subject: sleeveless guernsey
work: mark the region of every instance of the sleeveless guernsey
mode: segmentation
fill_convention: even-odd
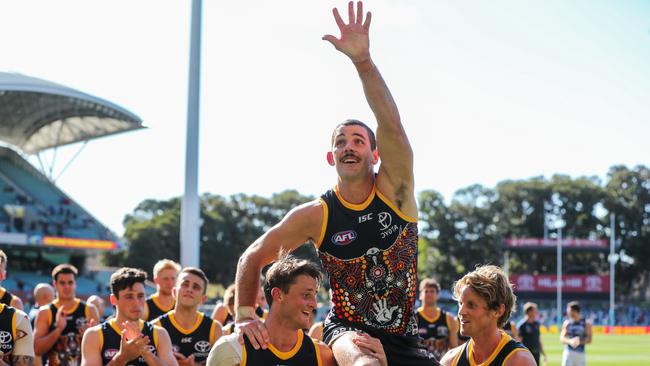
[[[217,323],[209,317],[204,316],[204,314],[199,312],[197,320],[194,326],[190,329],[185,329],[180,326],[176,320],[174,310],[157,319],[154,323],[166,329],[170,337],[172,345],[173,351],[182,354],[187,357],[194,354],[196,363],[200,363],[206,360],[211,348],[215,341],[212,336],[214,333],[214,328]]]
[[[322,363],[319,349],[314,340],[308,336],[301,330],[299,330],[296,344],[290,351],[284,352],[277,349],[270,343],[265,351],[264,349],[255,350],[245,335],[244,337],[244,347],[242,347],[242,356],[240,366],[274,365],[291,366],[321,366]]]
[[[118,326],[114,323],[117,321],[113,318],[101,324],[100,341],[100,349],[103,365],[107,365],[119,351],[121,342],[121,332]],[[151,342],[147,347],[155,355],[157,354],[158,338],[151,323],[141,321],[141,331],[144,336],[148,336]],[[126,366],[148,366],[143,357],[138,357],[138,358],[131,360],[126,363]]]
[[[159,317],[172,310],[174,306],[173,304],[169,309],[164,309],[159,305],[158,300],[158,296],[153,295],[146,300],[145,311],[146,317],[145,321],[151,321]]]
[[[414,310],[414,303],[417,280],[417,247],[418,239],[417,218],[406,216],[374,187],[363,204],[351,204],[343,199],[336,188],[325,193],[320,199],[324,211],[321,236],[317,242],[320,258],[329,277],[332,296],[332,306],[323,326],[323,341],[330,345],[341,335],[350,331],[361,331],[381,340],[389,365],[394,366],[407,365],[411,366],[436,364],[432,356],[419,342],[417,323]]]
[[[58,339],[54,345],[44,356],[46,361],[46,365],[53,366],[75,366],[81,363],[81,345],[82,337],[79,333],[79,329],[85,326],[88,316],[87,312],[88,308],[85,302],[79,299],[75,299],[77,303],[70,313],[66,313],[66,326]],[[56,314],[59,308],[60,304],[56,301],[46,306],[46,308],[49,312],[49,326],[48,333],[52,332],[56,327],[54,320],[56,319]]]
[[[11,300],[12,302],[14,296],[10,292],[5,289],[1,287],[0,288],[0,303],[5,304],[11,306]]]
[[[3,303],[0,303],[0,351],[2,351],[2,360],[9,365],[12,365],[12,353],[14,349],[17,334],[16,323],[16,311],[13,307],[7,306]]]
[[[576,352],[585,352],[585,347],[583,343],[586,337],[586,322],[584,318],[582,318],[577,321],[570,320],[567,326],[567,338],[580,337],[581,344],[577,348],[573,348],[565,344],[565,349]]]
[[[424,339],[427,349],[434,354],[437,359],[441,359],[449,348],[449,340],[450,330],[446,320],[447,313],[438,307],[438,316],[435,318],[431,318],[425,315],[423,308],[419,308],[416,313],[420,337]]]
[[[323,228],[319,244],[320,257],[330,280],[333,307],[328,315],[328,320],[336,319],[342,321],[374,328],[384,333],[417,336],[417,324],[413,310],[417,277],[416,269],[418,232],[416,219],[403,214],[379,192],[374,187],[366,202],[358,205],[347,203],[339,195],[336,189],[328,191],[321,198],[324,214]]]
[[[514,340],[503,331],[501,331],[501,341],[486,362],[481,364],[485,366],[502,366],[511,355],[519,351],[527,351],[527,349],[520,343]],[[463,345],[461,351],[457,354],[452,363],[452,366],[475,366],[477,365],[471,356],[474,341],[470,340]]]

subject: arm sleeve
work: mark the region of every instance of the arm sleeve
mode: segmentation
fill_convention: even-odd
[[[242,347],[237,340],[238,336],[237,334],[226,336],[219,339],[210,352],[206,364],[208,366],[233,366],[241,364],[242,352]]]
[[[33,335],[31,325],[29,320],[26,314],[21,311],[17,311],[15,315],[16,317],[16,328],[14,348],[12,355],[28,356],[35,357],[34,348]]]

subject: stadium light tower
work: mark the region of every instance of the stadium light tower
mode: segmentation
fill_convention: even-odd
[[[182,266],[190,266],[199,267],[200,203],[198,193],[199,112],[200,86],[201,31],[202,5],[202,0],[192,0],[192,7],[189,74],[187,124],[186,147],[185,188],[181,209],[181,219],[180,258]]]
[[[562,230],[566,224],[563,218],[562,202],[556,192],[552,196],[553,204],[544,202],[545,212],[544,226],[545,226],[545,235],[548,235],[546,227],[547,226],[553,225],[553,228],[557,230],[557,242],[556,249],[557,257],[556,261],[557,265],[556,280],[556,322],[558,327],[560,327],[562,323],[562,266],[563,268],[562,255],[563,244],[562,237]],[[547,219],[546,213],[547,209],[553,209],[551,217]]]
[[[615,253],[615,214],[610,212],[610,256],[609,254],[608,259],[610,266],[610,296],[609,319],[609,325],[614,328],[615,324],[615,265],[619,258]]]

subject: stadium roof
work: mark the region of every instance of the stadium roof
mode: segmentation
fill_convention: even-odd
[[[143,128],[141,119],[129,111],[115,104],[62,85],[21,74],[0,72],[0,139],[19,148],[25,153],[34,154],[46,149],[136,129]]]

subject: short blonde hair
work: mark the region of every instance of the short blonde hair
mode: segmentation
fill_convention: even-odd
[[[504,313],[498,318],[497,325],[499,328],[503,327],[510,317],[514,309],[516,302],[516,297],[513,292],[512,287],[507,277],[500,267],[492,265],[478,266],[474,271],[467,274],[454,284],[454,297],[459,300],[461,291],[464,286],[468,286],[474,290],[479,296],[486,301],[488,309],[497,310],[503,304],[505,308]]]
[[[176,262],[169,259],[161,259],[154,265],[153,272],[154,277],[155,279],[162,270],[171,269],[175,270],[176,273],[180,272],[181,268],[180,264]]]

